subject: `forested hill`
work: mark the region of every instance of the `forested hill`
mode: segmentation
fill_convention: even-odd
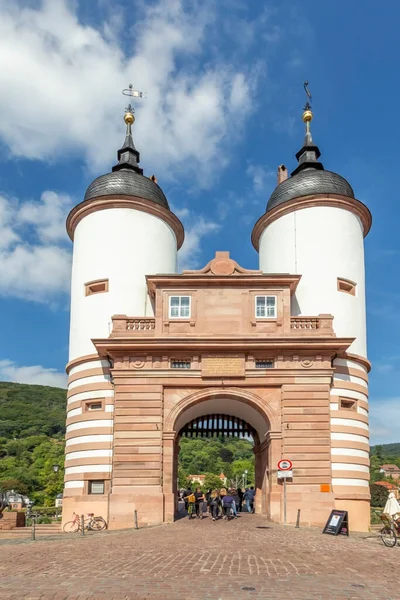
[[[381,455],[385,457],[400,457],[400,443],[392,443],[390,444],[377,445],[371,447],[371,454],[376,456]]]
[[[0,491],[14,490],[27,495],[38,505],[53,505],[56,494],[62,492],[63,484],[64,445],[65,423],[66,390],[58,388],[4,382],[0,382]],[[54,474],[53,469],[54,464],[60,465],[59,472]]]
[[[37,435],[56,436],[63,436],[65,432],[65,424],[66,390],[52,387],[4,382],[0,382],[0,438],[19,439]]]

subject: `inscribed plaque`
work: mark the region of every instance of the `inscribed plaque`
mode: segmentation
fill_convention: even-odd
[[[202,356],[202,377],[244,377],[245,373],[245,362],[244,355],[226,356]]]

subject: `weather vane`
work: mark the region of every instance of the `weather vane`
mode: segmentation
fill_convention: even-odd
[[[305,92],[308,98],[304,107],[304,111],[311,110],[312,97],[308,87],[309,83],[308,81],[305,81],[303,85]]]
[[[129,83],[129,87],[123,90],[122,93],[123,95],[128,96],[132,98],[146,98],[145,93],[133,89],[133,85]],[[134,113],[134,109],[130,103],[126,109],[126,112]]]

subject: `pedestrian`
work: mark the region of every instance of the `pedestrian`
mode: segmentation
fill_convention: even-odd
[[[256,491],[254,488],[254,486],[251,486],[250,489],[250,491],[252,495],[251,504],[250,503],[251,508],[251,512],[254,513],[255,511],[255,499]]]
[[[243,496],[243,491],[241,488],[237,488],[237,495],[239,499],[238,508],[238,512],[242,512]]]
[[[205,498],[203,492],[202,492],[200,487],[197,487],[194,494],[195,498],[195,509],[197,518],[203,518],[202,509],[203,502]]]
[[[244,500],[246,504],[246,509],[248,513],[251,513],[252,511],[251,505],[254,499],[254,497],[250,489],[248,488],[246,488],[244,494]]]
[[[240,500],[236,490],[231,490],[231,494],[233,498],[233,503],[232,507],[235,518],[237,518],[238,515],[237,514]]]
[[[223,516],[224,514],[223,519],[228,520],[232,509],[233,507],[233,503],[234,501],[232,496],[231,496],[228,491],[222,498]]]
[[[210,495],[209,501],[208,503],[212,518],[213,522],[214,521],[218,518],[219,506],[219,505],[221,501],[220,499],[218,490],[213,490]]]
[[[195,495],[190,489],[190,493],[184,498],[185,502],[185,506],[187,502],[187,506],[188,518],[191,519],[195,511],[196,499]]]

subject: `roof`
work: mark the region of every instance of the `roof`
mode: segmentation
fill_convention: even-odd
[[[336,173],[330,171],[308,168],[290,177],[278,185],[272,193],[268,201],[266,209],[267,212],[279,205],[294,198],[311,195],[320,194],[335,194],[355,198],[354,193],[350,184],[341,176]]]
[[[382,469],[387,470],[400,471],[400,467],[394,464],[384,464],[379,468]]]
[[[379,485],[388,489],[397,489],[398,485],[397,487],[396,485],[386,481],[379,481],[374,483],[376,484],[374,485]]]
[[[101,176],[95,179],[89,186],[85,194],[84,201],[103,196],[115,195],[119,196],[123,195],[134,196],[152,201],[169,210],[168,202],[162,190],[154,181],[135,171],[130,169],[122,169]]]
[[[84,201],[104,196],[133,196],[152,201],[167,209],[170,209],[167,200],[163,192],[154,180],[143,176],[143,170],[139,167],[140,159],[140,155],[133,142],[131,126],[134,121],[132,114],[125,115],[125,121],[127,125],[126,136],[123,144],[117,153],[118,159],[118,163],[112,168],[112,172],[102,175],[94,180],[87,189],[84,199]]]

